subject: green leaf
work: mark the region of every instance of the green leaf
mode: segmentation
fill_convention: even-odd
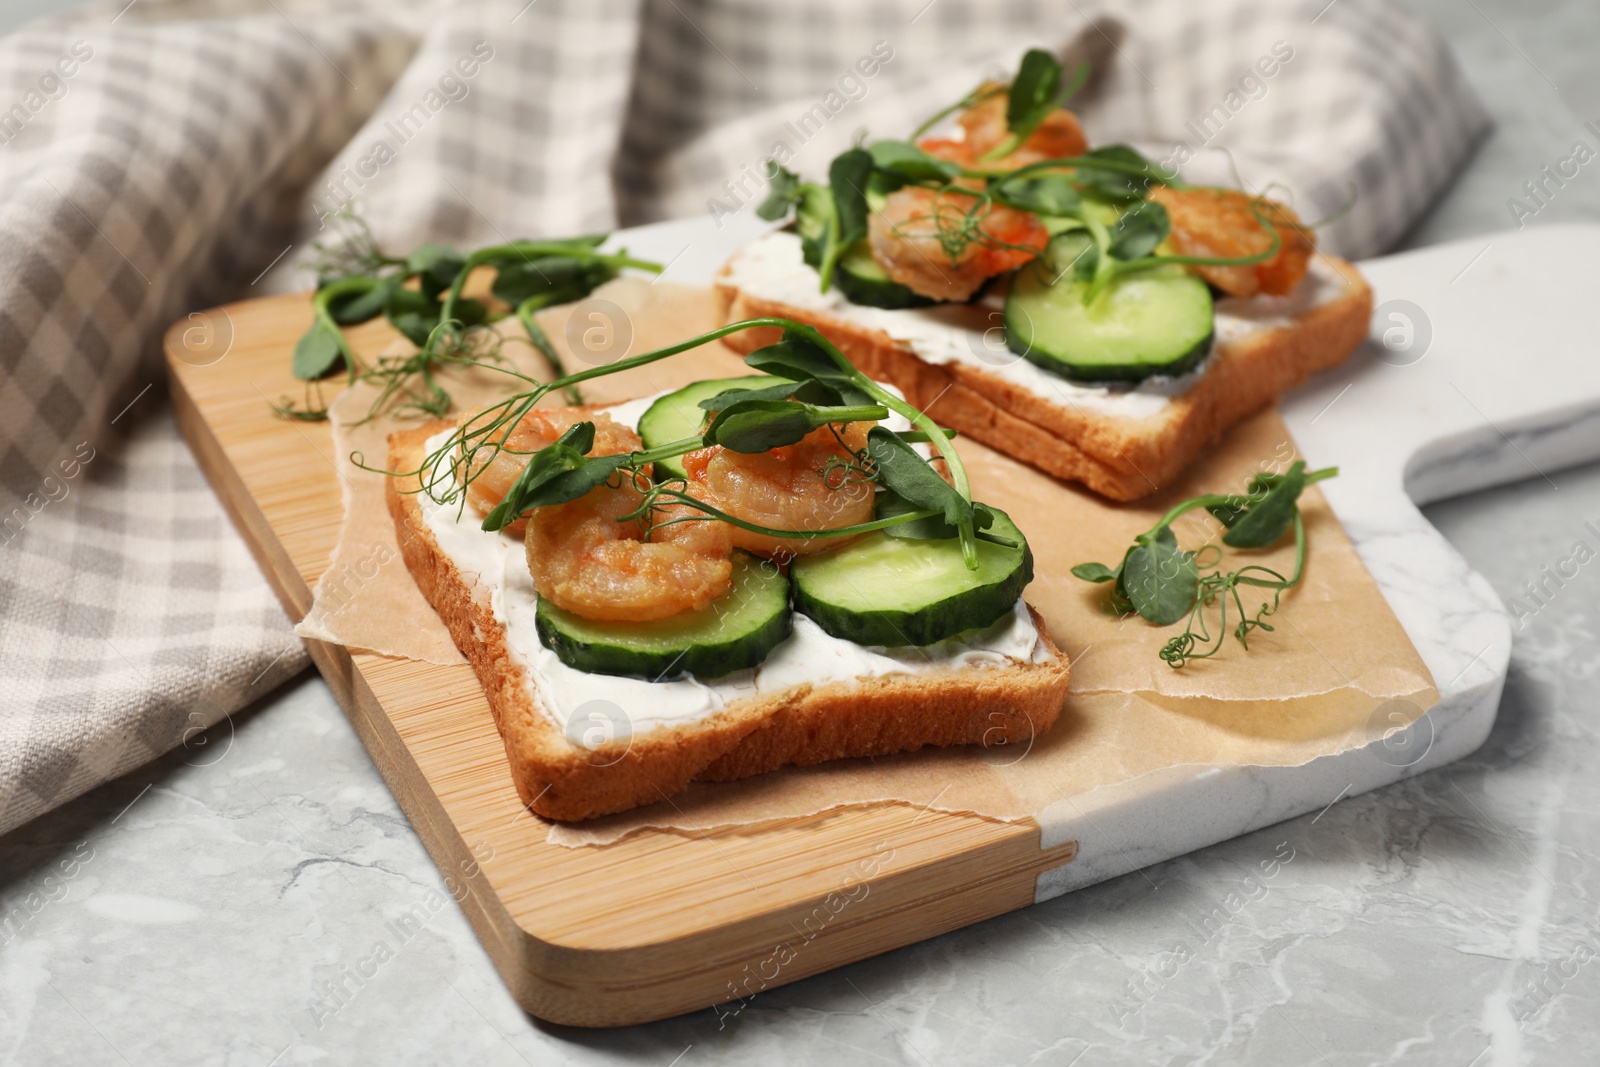
[[[438,307],[427,313],[403,313],[389,317],[392,325],[420,348],[425,346],[430,335],[438,327],[441,320]],[[456,319],[468,326],[481,324],[487,317],[487,308],[478,301],[462,299],[456,302]]]
[[[1109,251],[1114,258],[1129,261],[1143,258],[1151,254],[1166,237],[1170,228],[1170,219],[1164,206],[1152,201],[1142,200],[1134,203],[1125,211],[1112,231],[1112,241]]]
[[[1118,579],[1120,572],[1111,569],[1100,563],[1092,562],[1077,565],[1071,568],[1071,573],[1082,580],[1097,583],[1112,582]]]
[[[392,291],[385,307],[386,314],[411,313],[425,314],[431,311],[437,314],[441,302],[415,289],[401,287]]]
[[[593,422],[585,421],[573,425],[552,443],[535,452],[499,505],[486,516],[482,524],[483,530],[498,531],[511,524],[531,508],[570,501],[580,497],[604,481],[630,458],[627,453],[590,458],[585,455],[594,447],[595,429]]]
[[[911,183],[911,180],[896,172],[879,169],[874,169],[867,182],[866,191],[869,208],[875,205],[881,205],[888,196]]]
[[[424,347],[431,332],[439,324],[437,315],[430,317],[409,312],[391,316],[389,322],[398,331],[419,348]]]
[[[1282,538],[1292,526],[1297,509],[1297,502],[1306,484],[1304,462],[1296,461],[1285,475],[1270,482],[1264,482],[1258,477],[1251,487],[1270,485],[1265,494],[1253,500],[1223,538],[1225,544],[1238,548],[1261,548],[1270,546]]]
[[[804,262],[814,268],[820,267],[832,221],[832,197],[827,187],[812,183],[801,185],[798,197],[795,226],[801,240]]]
[[[833,197],[838,228],[833,237],[840,247],[846,247],[867,235],[867,219],[869,211],[865,193],[874,165],[872,154],[863,149],[852,149],[835,158],[829,168],[830,189]]]
[[[1026,137],[1056,108],[1061,89],[1062,67],[1053,55],[1041,49],[1030,49],[1024,55],[1010,87],[1006,113],[1008,129],[1013,133]]]
[[[417,275],[422,292],[430,298],[436,298],[452,284],[465,265],[465,259],[450,246],[430,243],[419,246],[407,259],[405,270],[407,274]]]
[[[1121,570],[1120,590],[1140,616],[1157,625],[1169,625],[1182,619],[1191,611],[1197,595],[1199,577],[1193,554],[1178,549],[1169,529],[1163,528],[1161,535],[1138,544],[1128,553]]]
[[[723,408],[712,421],[704,435],[706,445],[719,445],[735,452],[754,454],[797,443],[809,433],[826,425],[856,421],[874,421],[887,417],[888,409],[878,406],[819,406],[782,400],[740,399]]]
[[[515,307],[532,298],[539,297],[541,307],[572,302],[584,298],[600,285],[616,276],[618,271],[613,265],[593,258],[569,256],[546,256],[530,260],[519,257],[507,257],[493,263],[497,274],[491,290],[495,297]]]
[[[405,270],[407,274],[418,274],[433,270],[436,265],[445,260],[459,260],[460,256],[452,246],[435,243],[424,243],[416,248],[406,259]]]
[[[883,427],[873,427],[868,434],[868,455],[874,466],[878,482],[917,510],[933,510],[940,513],[945,523],[955,528],[969,522],[976,526],[974,508],[947,482],[936,472],[930,464],[897,434]]]
[[[423,292],[434,298],[441,298],[444,293],[450,289],[456,278],[465,267],[465,261],[459,258],[451,260],[441,260],[431,271],[418,275],[419,284]]]
[[[1046,174],[1004,179],[991,185],[988,189],[998,203],[1045,216],[1068,216],[1079,208],[1081,199],[1071,179],[1061,174]]]
[[[781,341],[758,349],[746,355],[744,361],[754,369],[794,381],[820,380],[843,373],[822,348],[806,338],[786,333]]]
[[[781,166],[775,166],[770,182],[768,195],[756,209],[757,216],[768,221],[777,221],[787,216],[791,207],[799,198],[801,184],[797,174]],[[769,160],[770,165],[775,161]]]
[[[308,381],[320,379],[337,370],[342,361],[343,354],[340,346],[339,337],[319,320],[314,320],[310,327],[297,343],[292,358],[292,372],[297,379]]]
[[[756,350],[745,357],[745,364],[758,371],[795,381],[815,381],[832,390],[843,404],[872,403],[872,398],[859,387],[851,375],[837,366],[825,351],[807,339],[787,332],[782,341]]]
[[[442,302],[422,292],[398,287],[390,295],[385,307],[385,313],[392,326],[419,347],[424,347],[431,332],[439,325],[442,312]],[[488,308],[477,300],[463,299],[456,302],[454,316],[466,326],[481,324],[488,316]]]
[[[911,540],[942,540],[955,538],[958,534],[957,528],[947,523],[939,516],[929,516],[885,528],[881,531],[889,537]],[[879,520],[927,510],[916,506],[893,491],[886,490],[876,493],[874,518]]]
[[[1205,509],[1225,527],[1230,528],[1240,520],[1253,502],[1252,496],[1233,495],[1225,498],[1222,502],[1205,505]],[[1264,494],[1264,489],[1257,497]]]
[[[710,412],[718,412],[734,403],[749,400],[780,401],[795,398],[807,403],[820,404],[837,404],[839,400],[836,392],[819,382],[812,380],[803,382],[795,381],[784,381],[774,385],[758,388],[734,387],[698,402],[699,407]]]
[[[797,443],[815,428],[804,405],[796,404],[783,400],[737,401],[722,409],[708,427],[704,439],[707,445],[720,445],[734,452],[752,454]]]
[[[1080,190],[1089,190],[1114,201],[1123,202],[1144,198],[1152,186],[1161,182],[1153,165],[1133,148],[1123,144],[1114,144],[1095,149],[1084,154],[1076,165],[1076,182]],[[1102,160],[1120,165],[1119,169],[1096,167],[1094,162]],[[1126,173],[1121,167],[1138,168],[1141,173],[1135,174]]]
[[[429,334],[438,324],[442,306],[439,301],[417,290],[406,288],[397,288],[391,292],[385,306],[384,312],[392,326],[419,347],[425,345]]]
[[[874,171],[872,156],[866,150],[857,148],[844,152],[832,161],[829,170],[832,211],[817,268],[821,282],[820,289],[825,292],[830,288],[837,263],[846,248],[867,235],[868,206],[866,192],[869,180]]]
[[[943,540],[959,537],[959,530],[939,516],[926,516],[884,528],[882,532],[887,536],[906,540]],[[876,494],[874,520],[880,520],[929,509],[918,507],[891,490],[883,489]],[[978,538],[1016,548],[1016,541],[984,533],[994,522],[993,511],[984,505],[975,503],[973,509]]]
[[[558,462],[558,457],[575,458],[575,461],[581,461],[587,452],[593,448],[596,432],[594,422],[585,421],[574,424],[551,444],[535,452],[529,466],[535,466],[536,461],[551,464]],[[550,458],[543,460],[539,458],[547,454]]]
[[[1255,475],[1247,485],[1247,493],[1258,497],[1291,476],[1292,472],[1279,473],[1271,471],[1261,471]]]
[[[957,164],[936,158],[915,145],[904,141],[887,140],[875,142],[866,149],[878,169],[909,180],[928,180],[943,181],[958,175],[961,169]]]
[[[609,481],[616,472],[629,465],[632,457],[629,453],[623,453],[583,458],[577,467],[569,471],[559,472],[532,487],[520,502],[523,513],[538,507],[556,505],[578,499],[596,487]]]
[[[1123,574],[1129,557],[1133,551],[1131,547],[1125,554],[1116,571],[1116,580],[1112,585],[1107,598],[1107,605],[1111,612],[1120,616],[1136,613],[1134,606],[1125,594],[1123,584]]]

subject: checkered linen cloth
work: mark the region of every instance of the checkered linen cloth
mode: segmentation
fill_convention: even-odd
[[[1237,172],[1255,188],[1278,182],[1312,220],[1357,194],[1356,208],[1322,233],[1325,246],[1351,256],[1377,253],[1406,230],[1458,167],[1487,121],[1438,37],[1407,14],[1366,0],[1079,3],[1048,0],[832,0],[778,5],[762,0],[513,0],[459,4],[120,0],[40,24],[0,41],[0,525],[0,832],[182,743],[206,760],[199,733],[306,665],[287,620],[179,438],[166,407],[159,350],[162,329],[189,311],[225,300],[310,284],[294,267],[324,232],[318,216],[353,200],[390,250],[430,240],[480,244],[516,236],[565,235],[701,212],[720,220],[761,198],[760,163],[773,153],[813,176],[863,128],[894,136],[1038,43],[1092,61],[1095,74],[1076,104],[1095,143],[1125,139],[1209,182]]]

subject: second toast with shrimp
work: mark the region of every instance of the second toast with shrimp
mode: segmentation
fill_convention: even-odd
[[[1018,377],[1039,378],[1021,356],[995,351],[987,340],[972,346],[983,355],[970,361],[929,362],[900,337],[904,323],[865,322],[802,298],[773,299],[742,285],[732,269],[721,276],[718,287],[728,321],[781,315],[820,328],[867,373],[898,386],[909,399],[948,426],[1061,479],[1078,482],[1113,500],[1134,501],[1170,485],[1195,458],[1238,422],[1269,405],[1314,374],[1341,365],[1366,337],[1373,306],[1372,291],[1352,265],[1334,257],[1319,256],[1313,263],[1315,303],[1291,298],[1258,297],[1218,306],[1235,308],[1243,320],[1261,323],[1245,335],[1217,339],[1204,365],[1180,393],[1107,392],[1112,402],[1124,395],[1134,402],[1117,412],[1076,394],[1069,383],[1054,397]],[[973,313],[967,336],[981,338],[993,326],[982,308]],[[766,339],[757,334],[737,343],[756,345]]]
[[[826,185],[806,182],[778,166],[764,216],[793,222],[736,253],[717,278],[727,321],[785,316],[822,330],[868,374],[893,384],[940,422],[1051,473],[1118,500],[1134,500],[1168,485],[1197,454],[1231,427],[1312,375],[1344,361],[1367,335],[1373,294],[1355,266],[1316,250],[1316,229],[1285,203],[1232,189],[1192,186],[1124,144],[1092,149],[1065,101],[1072,87],[1052,56],[1028,52],[1011,86],[987,82],[903,141],[878,141],[851,149],[833,160]],[[950,112],[959,112],[949,136],[921,136]],[[736,347],[768,344],[771,335],[752,330],[731,340]]]

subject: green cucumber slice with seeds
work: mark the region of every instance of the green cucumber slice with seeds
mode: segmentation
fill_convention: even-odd
[[[583,618],[558,607],[542,596],[538,600],[535,619],[539,639],[566,665],[586,672],[661,680],[687,673],[699,678],[712,678],[759,665],[792,631],[789,582],[776,565],[747,553],[735,552],[730,592],[703,610],[652,622],[600,622]]]
[[[977,545],[979,568],[974,572],[966,567],[958,539],[918,540],[891,537],[881,532],[871,533],[835,551],[796,559],[791,566],[795,608],[815,621],[827,634],[860,644],[895,647],[930,644],[972,629],[991,626],[1012,610],[1033,573],[1033,557],[1021,533],[1005,514],[997,510],[990,532],[1017,542],[1015,549],[980,540]]]
[[[640,418],[636,430],[645,448],[649,449],[702,433],[708,412],[698,406],[700,402],[730,389],[741,388],[759,388],[776,384],[780,380],[768,375],[750,375],[742,377],[701,381],[660,397],[650,405]],[[664,471],[672,477],[686,478],[681,456],[655,462],[659,482]]]
[[[1179,376],[1199,365],[1210,352],[1214,326],[1213,300],[1205,282],[1176,266],[1153,267],[1119,275],[1087,307],[1084,302],[1088,282],[1077,279],[1070,269],[1059,269],[1059,277],[1042,262],[1021,269],[1013,280],[1003,313],[1009,349],[1038,365],[1071,379],[1090,382],[1137,381],[1154,376]]]
[[[835,271],[834,281],[843,295],[855,304],[887,309],[901,309],[931,306],[935,301],[916,293],[909,288],[892,280],[872,254],[868,241],[862,240],[851,245],[841,256]]]

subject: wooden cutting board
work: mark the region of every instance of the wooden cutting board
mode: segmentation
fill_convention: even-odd
[[[1073,798],[1035,820],[1010,823],[901,805],[859,807],[710,838],[650,830],[599,849],[556,847],[518,801],[490,712],[469,666],[439,667],[307,642],[317,663],[520,1004],[539,1018],[580,1026],[621,1025],[697,1010],[932,936],[1301,813],[1457,758],[1477,747],[1492,723],[1509,652],[1509,628],[1497,599],[1417,513],[1404,491],[1438,496],[1593,457],[1600,444],[1591,424],[1600,404],[1596,364],[1568,354],[1563,397],[1532,387],[1496,388],[1497,320],[1486,313],[1516,288],[1529,306],[1551,304],[1534,322],[1549,352],[1570,332],[1557,318],[1584,272],[1566,261],[1600,245],[1600,229],[1510,241],[1466,282],[1451,277],[1479,251],[1458,246],[1362,265],[1380,294],[1375,337],[1386,342],[1390,314],[1428,331],[1419,349],[1372,348],[1286,402],[1285,419],[1308,455],[1341,463],[1346,473],[1327,486],[1329,500],[1439,684],[1441,703],[1396,738],[1297,767],[1186,766]],[[275,418],[267,402],[301,391],[289,372],[289,353],[311,317],[304,294],[261,299],[198,313],[172,327],[167,344],[177,418],[201,464],[291,617],[302,617],[334,544],[341,508],[329,428]],[[670,279],[699,284],[750,233],[694,222],[646,228],[628,235],[634,253],[675,263]],[[376,322],[350,332],[357,349],[371,355],[393,336]],[[1354,418],[1327,417],[1337,403]],[[889,846],[893,865],[873,861]]]
[[[783,983],[1030,904],[1039,874],[1074,857],[1075,842],[1040,848],[1040,827],[896,806],[854,809],[710,840],[656,832],[638,833],[604,849],[566,848],[546,843],[546,826],[525,813],[513,787],[501,740],[470,666],[442,667],[306,642],[317,664],[518,1000],[533,1015],[570,1025],[608,1026],[660,1018],[726,1001],[733,981],[750,990]],[[289,371],[289,353],[311,319],[307,295],[285,295],[214,308],[175,325],[166,340],[178,424],[291,618],[303,617],[334,545],[342,509],[328,425],[277,419],[267,402],[302,393]],[[789,959],[772,958],[822,908],[827,929]],[[377,322],[351,331],[351,341],[365,357],[381,349],[393,336]],[[861,872],[885,841],[895,849],[892,870],[873,863],[870,889],[863,891]],[[840,891],[851,894],[848,909],[837,910]]]

